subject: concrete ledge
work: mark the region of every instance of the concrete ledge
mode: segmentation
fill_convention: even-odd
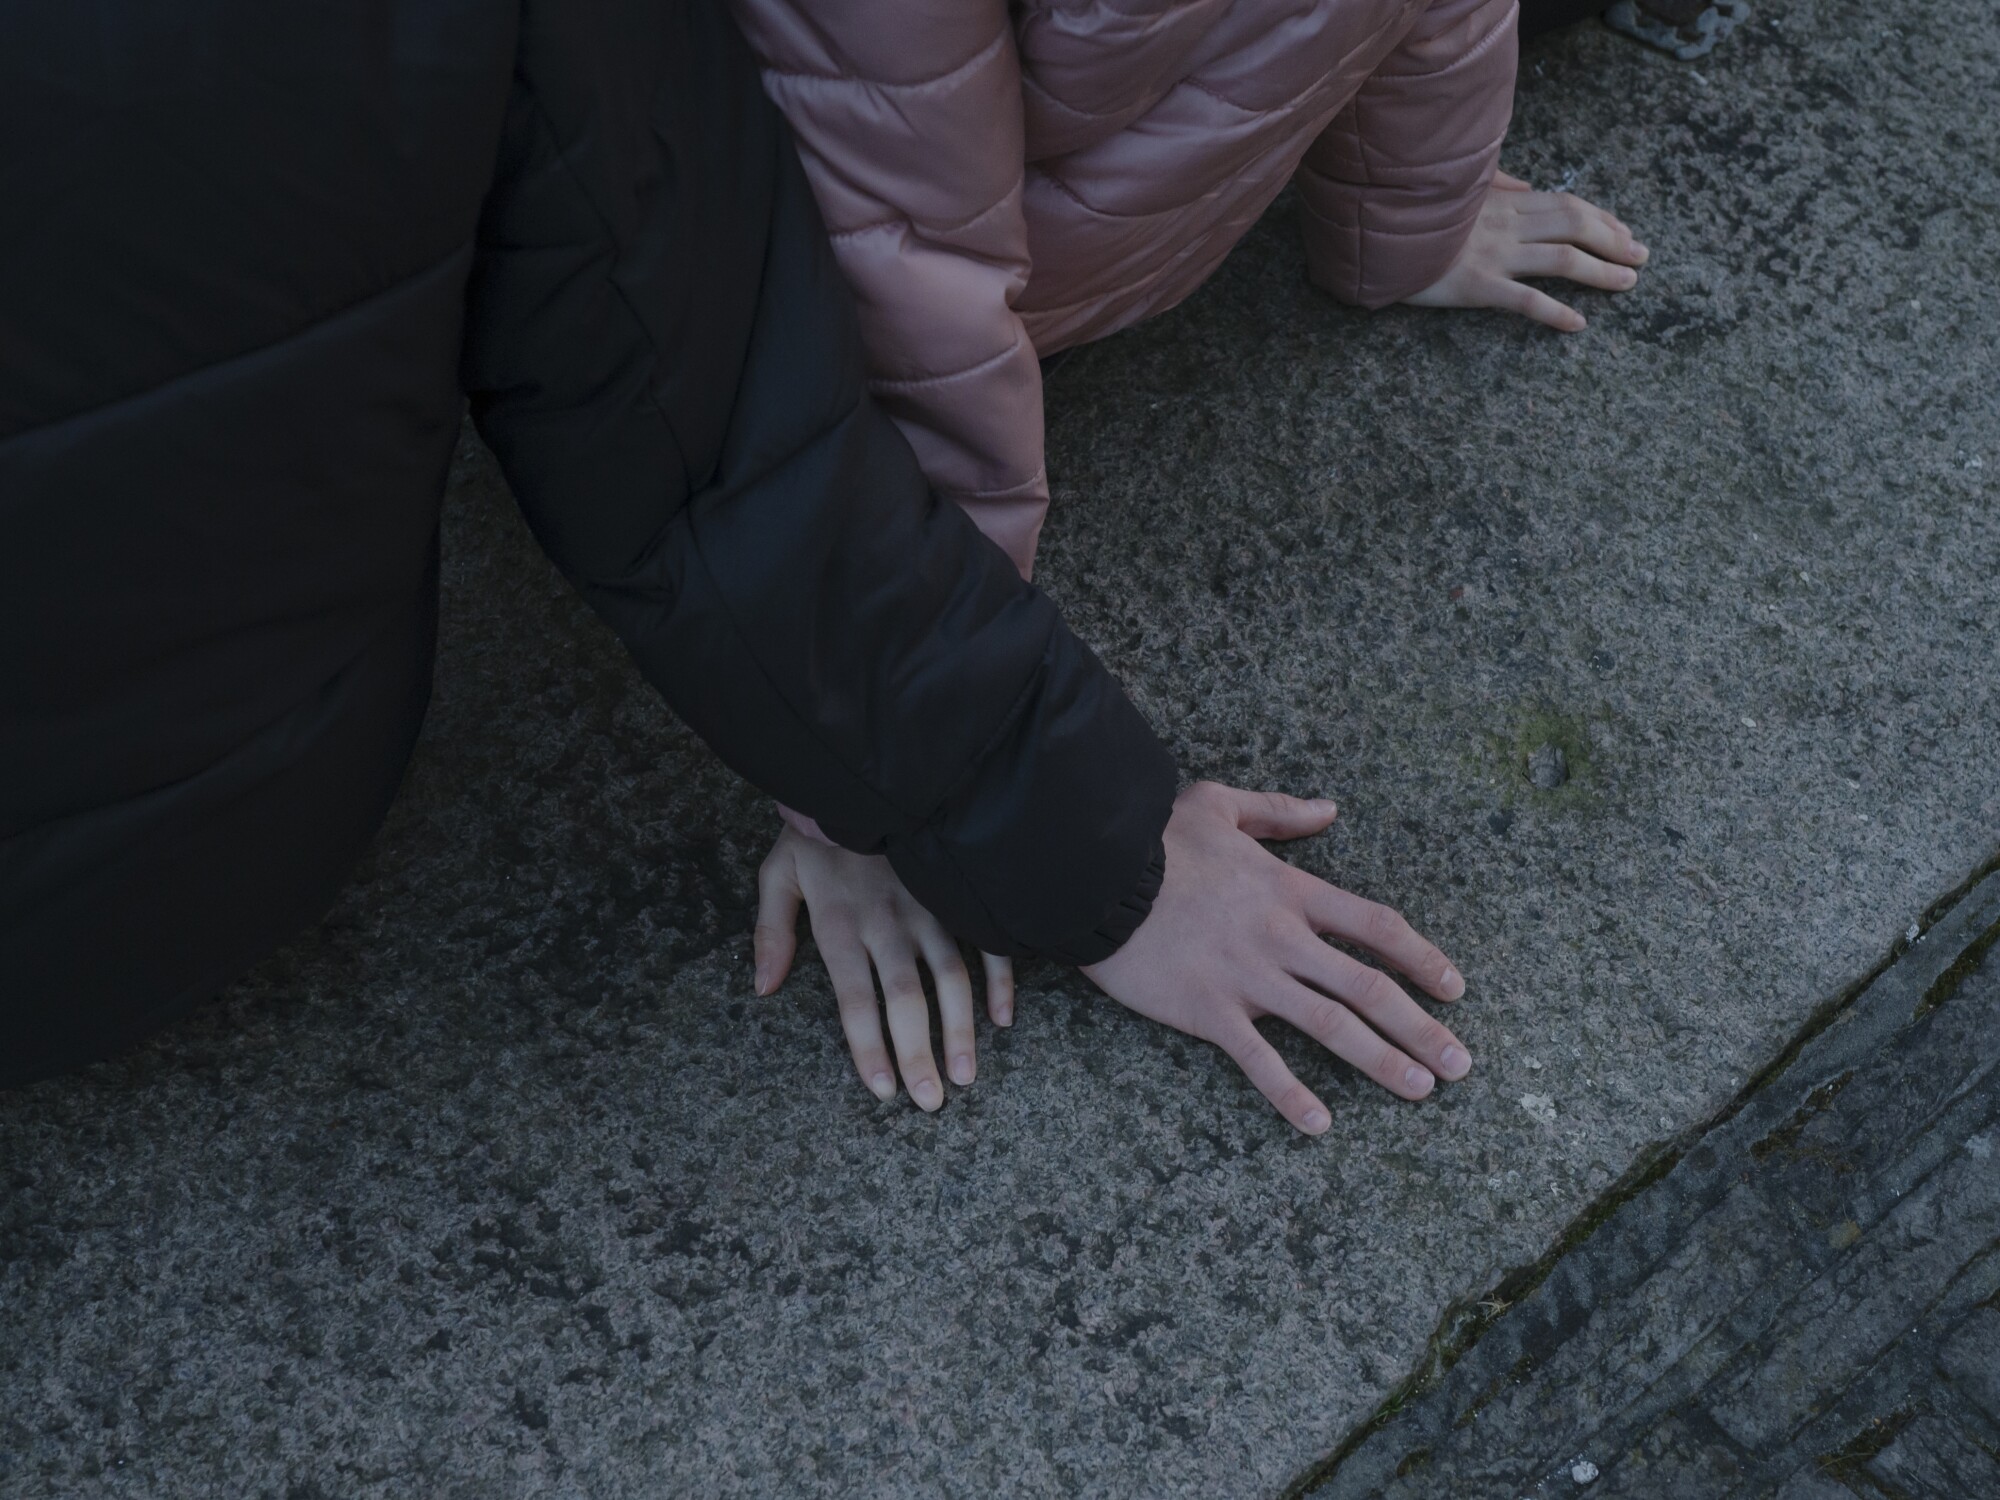
[[[1589,1222],[1535,1280],[1503,1284],[1484,1300],[1492,1315],[1429,1390],[1386,1409],[1377,1425],[1298,1488],[1314,1500],[1410,1500],[1430,1496],[1841,1494],[1965,1495],[2000,1490],[2000,1339],[1991,1339],[2000,1264],[2000,961],[1988,956],[2000,936],[2000,873],[1983,879],[1893,965],[1784,1060],[1785,1065],[1642,1190]]]

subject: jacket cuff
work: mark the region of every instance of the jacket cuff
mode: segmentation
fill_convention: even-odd
[[[1135,888],[1112,906],[1090,932],[1063,951],[1049,956],[1080,967],[1102,962],[1120,949],[1149,915],[1163,883],[1165,854],[1163,841],[1156,838],[1150,858]]]
[[[1431,286],[1449,271],[1475,228],[1481,203],[1476,199],[1456,217],[1438,224],[1404,230],[1362,229],[1360,204],[1329,209],[1326,205],[1340,195],[1341,185],[1308,185],[1303,172],[1298,183],[1308,276],[1313,285],[1345,304],[1373,311],[1401,301]],[[1482,195],[1493,174],[1490,164],[1479,180],[1478,191]]]

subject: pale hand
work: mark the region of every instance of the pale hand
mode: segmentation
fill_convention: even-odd
[[[1649,259],[1649,250],[1616,217],[1570,194],[1534,191],[1520,179],[1496,171],[1474,228],[1456,260],[1441,279],[1403,301],[1415,306],[1449,308],[1492,308],[1510,310],[1561,331],[1574,332],[1586,327],[1586,319],[1572,308],[1521,281],[1521,277],[1559,278],[1606,291],[1625,291],[1637,284],[1637,269]]]
[[[973,991],[958,945],[904,887],[885,857],[861,855],[812,839],[787,825],[759,870],[759,909],[753,938],[757,994],[774,993],[789,972],[797,950],[797,917],[801,903],[807,908],[812,933],[834,988],[843,1030],[862,1081],[883,1101],[895,1097],[897,1070],[915,1103],[929,1112],[942,1107],[945,1096],[931,1048],[929,1004],[918,971],[920,957],[936,989],[949,1075],[956,1084],[969,1085],[976,1075]],[[989,1017],[1000,1026],[1012,1023],[1015,987],[1008,959],[983,954]],[[897,1063],[893,1071],[882,1027],[884,1009]],[[887,1005],[878,999],[877,978]]]
[[[1297,838],[1322,831],[1336,816],[1334,805],[1200,782],[1179,795],[1165,831],[1165,880],[1146,920],[1113,956],[1082,971],[1101,989],[1133,1010],[1222,1047],[1285,1118],[1310,1135],[1327,1130],[1331,1115],[1252,1024],[1260,1017],[1276,1017],[1302,1030],[1394,1094],[1413,1101],[1429,1095],[1437,1078],[1462,1079],[1472,1066],[1467,1048],[1384,973],[1357,961],[1321,940],[1324,933],[1366,950],[1441,1001],[1461,997],[1465,984],[1450,962],[1393,910],[1342,891],[1276,858],[1256,840]]]

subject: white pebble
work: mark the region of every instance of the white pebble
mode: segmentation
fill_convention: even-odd
[[[1570,1473],[1572,1480],[1579,1484],[1590,1484],[1599,1476],[1599,1470],[1595,1464],[1586,1459],[1579,1459],[1571,1466]]]

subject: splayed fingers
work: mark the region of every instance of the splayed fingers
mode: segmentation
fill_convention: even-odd
[[[1202,783],[1180,794],[1166,832],[1165,878],[1151,913],[1118,953],[1083,970],[1102,989],[1137,1012],[1223,1047],[1270,1102],[1298,1129],[1314,1135],[1327,1129],[1331,1117],[1320,1100],[1296,1078],[1254,1023],[1271,1016],[1299,1028],[1399,1097],[1416,1101],[1431,1093],[1438,1079],[1462,1078],[1472,1065],[1467,1049],[1385,973],[1326,944],[1322,933],[1364,949],[1438,999],[1456,1000],[1465,986],[1451,962],[1392,909],[1342,891],[1275,858],[1256,839],[1301,837],[1325,827],[1334,817],[1332,805]]]

